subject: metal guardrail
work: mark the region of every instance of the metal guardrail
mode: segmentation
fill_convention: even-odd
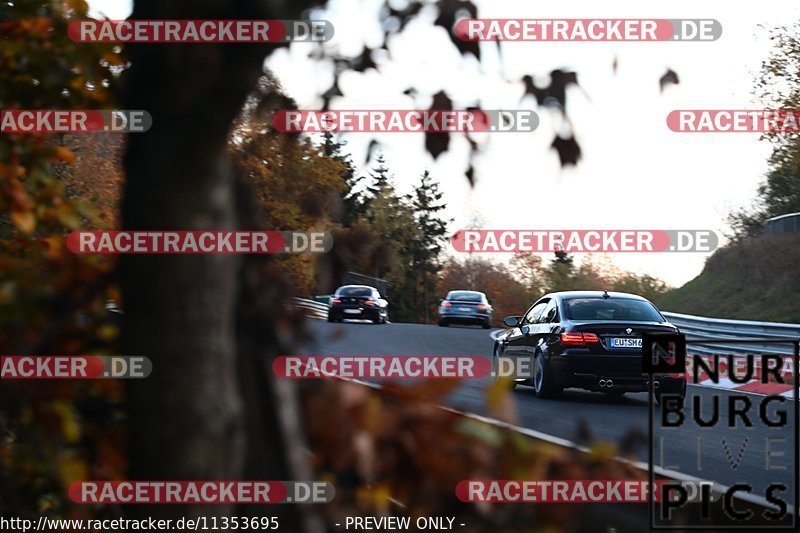
[[[753,353],[783,355],[792,355],[793,349],[790,343],[800,339],[800,324],[777,323],[710,318],[669,312],[662,312],[664,316],[687,336],[690,351],[700,354],[712,354],[724,351],[735,354]],[[736,339],[749,339],[787,340],[786,345],[749,343],[745,345],[734,343]],[[701,345],[703,339],[728,339],[734,341],[730,344],[723,344],[715,343],[714,347]]]
[[[299,298],[294,298],[294,307],[302,309],[307,317],[311,318],[324,320],[327,319],[328,313],[328,305],[311,300]]]
[[[767,234],[778,235],[800,232],[800,213],[791,213],[767,219],[764,223],[764,227]]]

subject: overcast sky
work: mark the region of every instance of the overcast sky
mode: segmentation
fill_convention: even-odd
[[[564,68],[577,71],[580,86],[567,94],[567,108],[584,157],[577,168],[561,169],[555,152],[549,149],[554,133],[563,127],[556,113],[539,109],[541,124],[536,132],[494,134],[475,161],[477,184],[470,190],[463,174],[469,163],[466,141],[454,135],[448,152],[434,162],[424,149],[424,134],[386,134],[379,139],[398,186],[405,193],[426,167],[442,182],[454,231],[479,216],[486,229],[626,229],[711,229],[724,232],[727,212],[750,203],[765,172],[769,146],[755,134],[681,134],[668,131],[665,118],[672,109],[755,109],[752,92],[754,78],[770,47],[763,27],[789,24],[800,18],[800,3],[788,0],[738,3],[717,0],[652,3],[573,1],[548,4],[503,0],[476,1],[481,18],[716,18],[723,26],[722,38],[714,42],[600,43],[505,42],[499,56],[493,43],[482,43],[483,64],[459,54],[443,29],[431,26],[435,13],[432,9],[390,42],[391,58],[378,58],[379,72],[347,73],[339,80],[344,97],[332,102],[333,109],[429,108],[431,95],[443,89],[459,108],[480,103],[484,109],[537,108],[533,99],[520,100],[524,88],[518,80],[527,73],[545,81],[550,70]],[[298,43],[274,53],[267,63],[302,109],[319,109],[320,96],[332,83],[331,69],[307,59],[308,44]],[[324,17],[332,22],[336,33],[330,45],[343,55],[359,56],[364,45],[376,47],[381,36],[376,20],[381,0],[332,0]],[[623,268],[656,275],[673,285],[682,284],[701,272],[705,254],[610,254],[614,263]],[[130,14],[130,1],[92,0],[93,11],[117,20]],[[372,134],[358,133],[345,136],[357,164],[362,166]],[[660,93],[658,81],[668,67],[678,72],[681,83]],[[420,93],[414,100],[402,93],[411,86]],[[615,55],[619,61],[616,75],[611,68]]]

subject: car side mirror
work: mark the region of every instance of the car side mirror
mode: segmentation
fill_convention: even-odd
[[[510,316],[505,318],[504,317],[503,323],[507,326],[512,328],[518,326],[520,321],[521,317],[514,316]]]
[[[492,299],[488,299],[487,301],[489,305],[493,305],[493,301]]]

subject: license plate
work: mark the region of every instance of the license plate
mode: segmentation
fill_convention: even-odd
[[[610,348],[642,348],[642,338],[610,338]]]
[[[463,311],[466,312],[470,311],[470,308],[468,307],[457,307],[458,312],[459,311]]]
[[[361,310],[359,309],[346,309],[345,308],[344,313],[349,314],[361,314]]]

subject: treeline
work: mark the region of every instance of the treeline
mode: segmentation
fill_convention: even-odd
[[[328,294],[335,291],[349,271],[387,280],[392,317],[397,320],[414,321],[430,320],[437,299],[438,275],[442,265],[440,261],[447,239],[449,221],[443,217],[444,204],[438,181],[427,171],[420,174],[411,194],[402,194],[396,189],[392,174],[383,156],[378,155],[374,168],[365,175],[359,174],[344,144],[328,133],[316,145],[307,137],[276,132],[271,123],[271,110],[295,106],[293,101],[281,95],[278,83],[265,77],[258,90],[249,100],[231,136],[230,151],[239,175],[248,181],[262,210],[264,227],[288,230],[325,230],[333,234],[335,244],[332,252],[321,256],[298,255],[277,258],[299,295]]]
[[[445,263],[440,282],[442,292],[457,288],[469,288],[485,292],[493,301],[495,323],[499,323],[505,316],[522,314],[534,301],[547,292],[566,290],[609,290],[635,293],[652,300],[657,299],[670,289],[663,281],[648,275],[640,275],[620,270],[603,257],[588,256],[578,264],[571,255],[558,251],[549,262],[534,254],[516,253],[506,266],[484,258],[468,256],[462,259],[450,259]]]
[[[770,218],[800,211],[800,134],[792,131],[772,131],[764,134],[763,138],[771,144],[771,153],[767,162],[767,170],[751,204],[730,213],[728,218],[734,241],[762,235],[764,228],[764,222]],[[793,24],[770,29],[770,37],[773,47],[755,80],[754,92],[761,109],[796,110],[800,99],[800,21]]]
[[[444,213],[446,203],[437,178],[425,169],[417,178],[409,195],[397,191],[390,162],[378,153],[372,169],[359,174],[345,143],[328,133],[314,142],[306,136],[284,134],[273,129],[271,118],[273,109],[295,107],[296,103],[282,94],[276,80],[265,76],[247,102],[230,135],[229,152],[236,178],[242,183],[246,196],[257,205],[262,218],[253,225],[274,230],[327,231],[334,235],[334,249],[325,255],[299,254],[274,256],[273,261],[298,296],[330,294],[353,272],[386,280],[391,317],[395,321],[434,323],[440,299],[451,289],[483,290],[494,302],[496,323],[506,315],[522,312],[531,302],[549,290],[604,289],[633,292],[656,299],[668,290],[664,283],[652,277],[619,271],[609,261],[588,257],[578,263],[569,255],[556,255],[549,262],[534,254],[515,254],[507,264],[476,255],[449,255],[449,237],[455,229]],[[116,228],[122,175],[120,161],[124,140],[118,136],[98,134],[89,138],[70,136],[66,143],[77,155],[72,165],[57,169],[70,197],[89,198],[98,215],[85,220],[91,228]]]
[[[371,170],[359,174],[345,143],[326,133],[320,142],[314,143],[306,137],[288,135],[275,131],[271,125],[270,105],[274,105],[280,89],[275,81],[265,77],[259,91],[249,101],[231,137],[231,152],[238,170],[250,183],[264,215],[263,225],[271,229],[324,230],[333,233],[335,245],[330,253],[320,256],[300,255],[284,256],[277,259],[299,295],[330,294],[353,272],[386,280],[392,321],[435,322],[439,300],[451,289],[469,289],[483,291],[494,301],[496,323],[507,315],[521,313],[537,298],[549,290],[604,289],[634,292],[654,300],[669,289],[663,282],[650,276],[620,271],[608,261],[590,257],[577,264],[571,255],[560,253],[549,262],[534,254],[517,254],[506,264],[477,256],[454,257],[446,252],[452,223],[444,214],[446,204],[438,180],[427,169],[418,177],[410,194],[401,194],[397,189],[390,163],[379,153]],[[288,97],[279,97],[281,106],[294,106]]]

